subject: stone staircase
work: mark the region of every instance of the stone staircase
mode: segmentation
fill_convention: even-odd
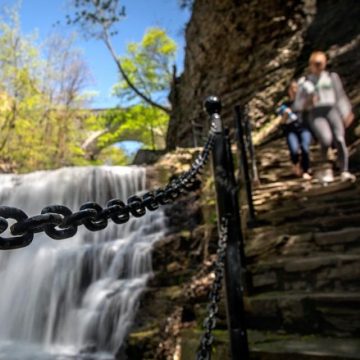
[[[257,151],[261,181],[261,185],[254,190],[254,201],[258,218],[265,224],[246,231],[246,243],[248,291],[245,304],[248,317],[249,337],[254,356],[260,359],[360,359],[360,178],[355,184],[342,183],[338,180],[325,187],[316,180],[309,182],[292,178],[287,152],[282,139],[271,145]],[[314,170],[319,166],[318,152],[314,149]],[[246,213],[246,204],[243,209]]]
[[[309,182],[293,178],[284,139],[280,139],[263,148],[257,149],[261,185],[254,190],[254,201],[260,225],[251,229],[243,227],[246,240],[247,274],[247,291],[245,301],[249,342],[252,360],[341,360],[360,359],[360,201],[360,179],[356,184],[336,182],[324,188],[317,180]],[[199,193],[192,193],[168,207],[170,233],[155,245],[153,252],[154,275],[142,300],[134,328],[129,336],[126,352],[127,358],[132,360],[179,359],[183,360],[194,359],[203,330],[203,322],[207,314],[208,296],[213,280],[212,266],[218,238],[211,173]],[[212,360],[229,360],[229,341],[224,296],[220,302],[217,326],[213,333],[215,341]],[[182,149],[175,154],[168,154],[157,164],[161,177],[153,175],[155,179],[164,178],[164,167],[171,175],[182,172],[194,154]],[[318,150],[313,148],[314,171],[321,166],[318,156]],[[242,207],[242,218],[246,224],[246,202]],[[205,258],[203,252],[206,247],[210,255]]]

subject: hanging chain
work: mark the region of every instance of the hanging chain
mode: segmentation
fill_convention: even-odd
[[[221,296],[222,283],[224,275],[224,266],[228,235],[228,219],[224,217],[221,219],[220,230],[216,259],[214,263],[214,269],[215,277],[209,296],[208,315],[205,319],[203,325],[205,331],[201,338],[200,345],[197,354],[196,360],[210,360],[211,356],[212,347],[214,339],[212,332],[216,325],[216,318],[219,310],[218,306]]]
[[[207,162],[211,153],[214,141],[214,124],[210,129],[209,134],[202,151],[196,158],[190,169],[178,177],[171,180],[166,187],[147,192],[141,197],[135,195],[128,198],[126,205],[121,199],[112,199],[107,203],[105,208],[94,202],[88,202],[79,207],[79,211],[73,213],[68,207],[61,205],[48,206],[41,210],[41,214],[36,216],[28,217],[25,212],[17,208],[5,206],[0,206],[0,235],[9,227],[7,219],[14,219],[16,222],[10,227],[10,231],[13,237],[0,237],[0,250],[6,250],[20,248],[27,246],[32,242],[35,233],[44,232],[50,237],[57,240],[73,237],[77,232],[78,226],[83,225],[90,231],[98,231],[107,227],[109,219],[118,224],[123,224],[130,220],[131,215],[136,218],[144,216],[147,211],[155,211],[162,205],[170,204],[180,196],[199,188],[201,183],[198,178]]]

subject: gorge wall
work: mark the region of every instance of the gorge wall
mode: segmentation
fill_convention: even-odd
[[[226,122],[232,126],[232,109],[235,104],[248,104],[252,119],[257,127],[261,127],[274,112],[274,108],[283,95],[287,85],[292,78],[300,75],[305,70],[309,53],[314,49],[326,51],[330,59],[330,67],[342,76],[345,86],[355,107],[355,112],[359,114],[360,96],[358,90],[360,83],[360,2],[355,0],[195,0],[191,19],[186,30],[186,53],[184,73],[178,78],[172,89],[171,99],[174,109],[170,122],[167,143],[169,149],[179,146],[193,146],[198,131],[193,129],[205,129],[208,122],[202,110],[202,101],[210,94],[215,94],[221,97],[224,107],[223,115]]]

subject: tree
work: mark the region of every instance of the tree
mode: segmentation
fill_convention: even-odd
[[[0,151],[4,152],[6,146],[10,143],[19,120],[27,110],[29,106],[34,105],[38,100],[37,84],[34,75],[37,68],[37,60],[38,52],[32,43],[33,36],[26,37],[22,36],[20,28],[20,22],[17,9],[7,9],[0,24],[0,83],[1,89],[6,105],[2,110],[0,117]]]
[[[117,143],[128,139],[140,142],[146,147],[151,148],[163,148],[165,145],[164,141],[168,122],[168,116],[160,110],[144,104],[138,104],[127,108],[122,108],[111,109],[94,116],[87,119],[86,127],[90,130],[90,134],[84,142],[82,146],[87,155],[87,158],[93,160],[97,159],[101,152]]]
[[[90,73],[80,51],[74,48],[75,36],[73,35],[67,38],[54,34],[46,42],[44,48],[45,58],[43,61],[43,65],[41,77],[41,92],[45,99],[44,105],[46,108],[43,114],[43,124],[45,131],[45,137],[52,141],[52,145],[56,148],[55,158],[57,163],[67,165],[71,160],[72,154],[70,145],[74,140],[74,134],[76,127],[78,109],[83,107],[86,100],[82,94],[82,92],[89,83]],[[55,139],[48,133],[50,126],[55,121],[57,125]]]
[[[145,34],[139,43],[130,43],[127,47],[127,54],[120,59],[126,72],[134,85],[149,97],[161,99],[168,95],[169,87],[172,77],[171,67],[175,60],[176,50],[176,42],[170,38],[162,28],[150,28]],[[157,121],[154,116],[159,116],[159,112],[154,110],[151,114],[145,103],[142,109],[146,110],[147,118],[142,117],[145,127],[149,129],[151,136],[151,141],[152,149],[156,148],[155,134],[157,130]],[[114,86],[114,93],[125,103],[130,103],[136,100],[136,96],[125,80],[120,80],[120,82]]]
[[[135,86],[148,96],[154,96],[160,99],[169,92],[169,85],[172,79],[172,65],[175,61],[176,49],[177,49],[175,41],[169,37],[164,29],[154,27],[149,29],[144,35],[142,39],[139,43],[131,42],[127,47],[127,54],[119,58],[129,78]],[[119,98],[124,99],[126,103],[136,100],[136,96],[126,81],[120,79],[120,82],[114,86],[114,92]]]
[[[120,78],[119,82],[113,87],[114,93],[120,98],[123,110],[115,109],[99,114],[92,132],[84,142],[83,147],[89,159],[95,159],[105,147],[125,139],[137,140],[153,150],[165,146],[165,138],[169,116],[160,109],[152,106],[137,97],[124,79]],[[143,93],[159,100],[163,99],[167,95],[172,76],[171,66],[175,59],[176,43],[160,28],[150,28],[139,43],[131,42],[127,47],[127,54],[119,59],[131,82]]]
[[[87,120],[91,116],[91,112],[83,109],[87,99],[84,93],[84,87],[89,83],[89,72],[80,51],[74,48],[74,36],[67,37],[55,35],[48,39],[43,46],[39,45],[35,35],[22,35],[17,7],[6,11],[0,22],[0,156],[1,160],[17,165],[18,171],[22,172],[37,169],[49,169],[67,165],[79,164],[84,165],[90,162],[84,159],[85,154],[81,146],[88,133],[86,126]],[[110,149],[102,154],[101,161],[112,159],[123,162],[124,154],[118,149]]]
[[[116,26],[125,16],[125,8],[121,5],[120,0],[72,0],[73,8],[73,14],[67,16],[67,24],[78,25],[86,36],[102,40],[109,51],[118,68],[121,78],[119,82],[114,86],[114,92],[125,106],[124,112],[118,109],[99,114],[96,119],[97,123],[84,142],[82,147],[89,159],[96,159],[106,146],[125,139],[142,141],[145,147],[149,147],[154,150],[160,146],[164,146],[164,138],[171,109],[168,105],[167,97],[174,75],[172,65],[175,61],[176,43],[169,37],[163,29],[157,28],[150,28],[139,43],[130,43],[127,48],[126,56],[118,56],[112,42],[112,37],[117,34]]]
[[[68,24],[74,24],[79,25],[87,36],[94,37],[102,40],[109,51],[122,77],[127,84],[128,88],[135,93],[138,97],[151,106],[159,109],[169,114],[171,110],[171,108],[164,104],[153,99],[152,95],[146,93],[140,88],[137,85],[133,78],[128,74],[124,65],[121,59],[117,54],[112,42],[111,37],[117,34],[116,24],[126,16],[125,11],[125,7],[121,5],[120,0],[72,0],[74,10],[73,14],[67,16],[67,20]]]

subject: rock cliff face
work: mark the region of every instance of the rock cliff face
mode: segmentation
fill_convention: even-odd
[[[300,75],[305,70],[309,53],[315,49],[326,51],[329,55],[331,68],[342,76],[346,89],[349,93],[357,113],[359,112],[360,96],[358,91],[360,80],[360,2],[355,0],[194,0],[193,14],[186,31],[187,48],[184,72],[174,85],[171,97],[174,109],[168,133],[167,146],[171,148],[178,146],[193,146],[196,138],[207,125],[207,121],[202,109],[202,100],[210,94],[216,94],[222,97],[224,105],[224,120],[232,126],[232,109],[235,104],[249,104],[252,118],[257,127],[262,126],[274,112],[274,107],[284,94],[286,86],[292,78]]]

